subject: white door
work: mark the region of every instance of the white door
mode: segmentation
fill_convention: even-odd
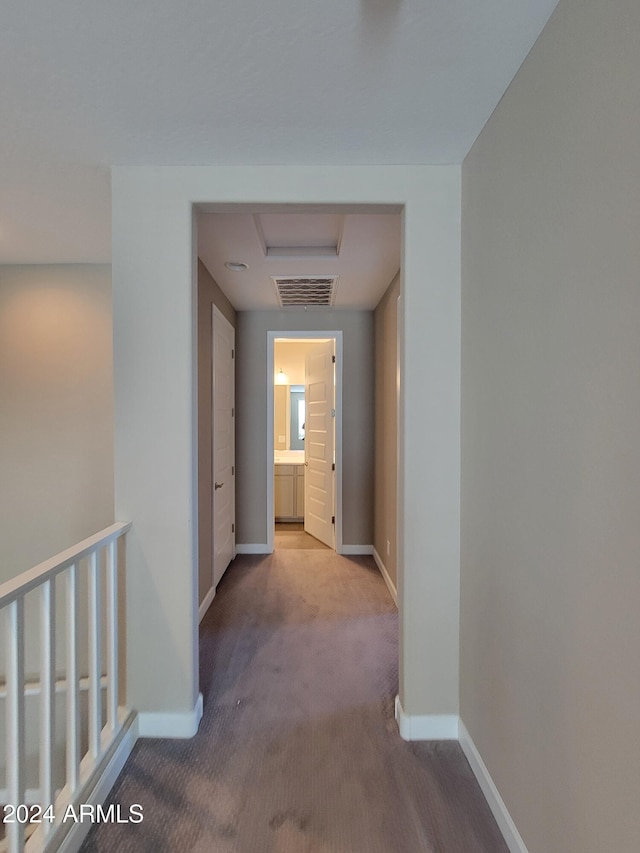
[[[212,391],[213,411],[212,465],[213,471],[213,515],[212,524],[213,546],[213,586],[216,586],[234,555],[235,536],[234,527],[235,518],[234,455],[234,329],[217,309],[212,307],[213,346],[213,387]]]
[[[305,441],[305,488],[304,530],[330,547],[335,548],[334,518],[335,408],[335,390],[334,339],[314,346],[306,356],[305,369],[305,400],[306,404]]]

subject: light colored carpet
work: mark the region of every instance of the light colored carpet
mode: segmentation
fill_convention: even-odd
[[[275,550],[328,550],[328,546],[304,531],[304,524],[295,523],[279,523],[275,524],[274,545]]]
[[[140,824],[94,826],[82,849],[87,853],[139,853],[146,851],[191,851],[198,853],[504,853],[508,851],[457,742],[403,743],[392,715],[397,688],[397,613],[372,558],[344,558],[331,551],[279,551],[267,557],[240,556],[231,564],[201,625],[201,687],[204,697],[204,715],[198,734],[191,741],[139,740],[113,790],[110,802],[143,805],[144,821]]]

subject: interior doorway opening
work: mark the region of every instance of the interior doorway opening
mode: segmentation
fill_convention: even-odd
[[[268,335],[267,374],[269,378],[267,423],[268,489],[267,525],[270,549],[292,547],[303,549],[330,548],[342,554],[342,331],[270,331]]]

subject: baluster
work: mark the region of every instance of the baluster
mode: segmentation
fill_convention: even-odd
[[[114,734],[118,727],[118,613],[117,590],[117,543],[113,540],[107,547],[107,609],[106,613],[107,623],[107,717],[109,728]]]
[[[65,633],[66,668],[64,674],[66,689],[66,785],[70,800],[78,795],[81,778],[81,737],[79,645],[79,619],[78,582],[80,561],[88,556],[89,682],[89,753],[96,764],[102,754],[103,737],[112,740],[121,728],[119,716],[118,589],[117,540],[130,529],[131,523],[114,525],[35,567],[22,576],[0,585],[0,630],[6,642],[0,646],[0,671],[2,664],[2,645],[6,650],[6,804],[23,807],[16,817],[23,818],[26,796],[25,621],[25,594],[38,589],[40,645],[39,685],[40,689],[38,758],[39,766],[38,804],[44,808],[54,804],[56,796],[56,598],[56,581],[64,575],[66,616]],[[11,853],[22,853],[25,845],[25,823],[20,819],[6,826],[6,841],[0,848]],[[102,657],[106,641],[107,681],[107,708],[105,729],[100,729],[105,716],[102,711]],[[102,602],[101,547],[106,547],[106,622],[103,627]],[[32,839],[37,849],[52,828],[46,820]]]
[[[7,719],[6,724],[7,746],[7,775],[8,803],[16,807],[25,802],[25,710],[24,687],[24,600],[20,596],[7,606],[6,642],[7,654]],[[17,820],[6,825],[9,853],[21,853],[24,845],[24,825]]]
[[[79,779],[80,749],[80,724],[79,685],[77,643],[78,617],[77,582],[77,564],[72,564],[67,570],[66,575],[67,589],[66,650],[67,654],[66,671],[67,701],[67,732],[66,755],[66,775],[72,797],[78,786]]]
[[[47,580],[42,585],[40,591],[41,654],[40,667],[41,700],[40,705],[40,803],[45,810],[55,800],[54,777],[55,699],[55,589],[53,580]],[[45,835],[51,830],[51,824],[45,820],[42,825]]]
[[[96,760],[100,753],[100,741],[102,725],[101,690],[102,659],[101,654],[101,602],[100,577],[98,555],[95,551],[89,557],[88,579],[89,583],[89,620],[88,624],[89,636],[89,752]]]

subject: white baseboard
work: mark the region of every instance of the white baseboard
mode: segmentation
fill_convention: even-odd
[[[199,694],[194,708],[187,712],[142,712],[138,714],[138,737],[167,738],[191,738],[196,734],[203,711],[203,696]]]
[[[458,726],[459,718],[456,714],[448,715],[410,715],[405,713],[400,702],[399,696],[396,696],[395,707],[395,716],[401,737],[406,741],[423,740],[458,740]]]
[[[372,555],[374,550],[372,545],[357,545],[343,544],[340,553],[346,556]]]
[[[268,546],[268,544],[258,544],[250,543],[248,544],[236,544],[236,550],[237,554],[251,554],[266,555],[272,553],[273,549]]]
[[[398,606],[397,593],[396,587],[389,575],[387,570],[374,546],[372,554],[374,559],[380,571],[396,606]]]
[[[406,741],[423,740],[458,740],[509,849],[510,853],[529,853],[507,809],[505,804],[463,722],[457,715],[409,715],[404,712],[398,696],[396,695],[395,714],[401,737]]]
[[[205,614],[209,608],[215,596],[215,587],[212,586],[205,596],[202,602],[199,607],[199,622],[201,622]]]
[[[459,732],[459,742],[492,812],[508,847],[511,853],[527,853],[527,849],[481,757],[462,720],[458,724]]]
[[[81,793],[77,803],[88,803],[94,805],[103,805],[134,746],[138,737],[138,720],[133,714],[131,721],[125,725],[121,738],[104,769],[98,775],[93,786],[89,786],[89,790]],[[74,822],[69,821],[69,830],[62,840],[59,846],[55,846],[59,853],[77,853],[91,828],[91,822],[85,821]]]

